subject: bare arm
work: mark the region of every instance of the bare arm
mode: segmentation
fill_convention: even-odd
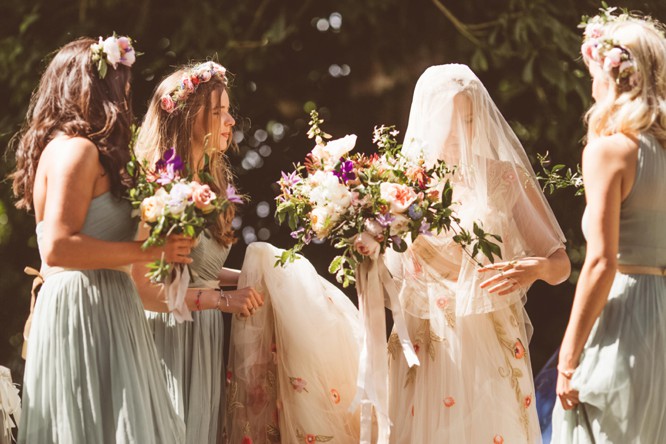
[[[565,409],[572,408],[578,401],[577,392],[570,387],[569,379],[577,365],[587,339],[594,324],[605,306],[613,281],[617,266],[617,256],[619,240],[619,225],[621,204],[624,192],[633,182],[633,174],[629,180],[625,176],[631,165],[631,154],[635,155],[635,148],[621,135],[595,139],[586,147],[583,156],[583,172],[587,205],[587,250],[585,261],[577,284],[570,319],[561,345],[558,367],[559,372],[557,392]]]
[[[45,190],[43,202],[34,202],[38,214],[43,213],[43,237],[40,246],[42,256],[47,265],[83,269],[91,269],[120,266],[139,261],[147,261],[158,259],[164,251],[173,260],[182,261],[184,257],[180,254],[185,251],[171,245],[141,250],[139,242],[111,242],[99,240],[81,233],[88,209],[95,193],[99,194],[109,188],[108,179],[103,174],[103,170],[98,159],[98,151],[93,143],[84,138],[60,138],[51,142],[44,152],[40,161],[45,178]]]
[[[221,269],[218,275],[219,284],[224,287],[229,286],[238,286],[238,281],[240,274],[240,270],[228,268],[226,267]]]

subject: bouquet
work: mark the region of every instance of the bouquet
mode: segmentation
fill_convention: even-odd
[[[453,239],[477,263],[476,256],[480,252],[493,262],[494,256],[501,257],[500,247],[493,240],[501,242],[500,236],[486,233],[479,223],[474,223],[471,232],[463,227],[453,208],[451,179],[456,172],[442,161],[428,167],[423,159],[405,156],[396,140],[397,132],[393,126],[375,127],[373,141],[379,151],[372,155],[351,152],[356,142],[356,135],[350,135],[327,142],[332,137],[319,127],[323,122],[316,111],[312,111],[308,137],[315,139],[316,145],[306,158],[304,164],[296,164],[293,173],[283,173],[279,183],[282,192],[277,198],[276,216],[280,224],[288,223],[297,244],[280,256],[277,263],[282,265],[295,259],[299,251],[314,239],[329,240],[341,253],[332,260],[328,269],[345,288],[355,281],[355,269],[366,256],[377,259],[388,247],[403,253],[407,248],[407,237],[413,241],[419,236],[453,230]]]
[[[168,149],[152,168],[145,162],[139,162],[134,156],[127,166],[127,171],[135,180],[135,186],[129,190],[129,198],[133,206],[140,216],[141,221],[150,227],[150,233],[141,248],[163,245],[170,234],[182,234],[195,238],[205,229],[212,226],[221,213],[232,203],[242,203],[242,199],[238,196],[234,187],[229,185],[226,190],[226,197],[217,196],[206,182],[212,182],[212,176],[206,171],[209,164],[209,157],[204,155],[204,169],[198,173],[199,181],[193,180],[192,175],[187,173],[183,162],[173,149]],[[164,282],[172,270],[172,265],[166,263],[163,258],[148,265],[149,271],[147,275],[153,282]]]

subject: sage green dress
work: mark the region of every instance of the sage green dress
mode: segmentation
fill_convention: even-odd
[[[186,443],[191,444],[216,444],[218,435],[218,425],[220,414],[224,414],[224,384],[225,380],[223,351],[224,343],[224,329],[222,313],[216,310],[206,310],[192,313],[193,321],[177,322],[173,315],[167,313],[145,312],[154,334],[155,342],[167,379],[167,384],[174,406],[186,425]],[[218,286],[218,274],[223,267],[230,248],[220,246],[206,231],[199,238],[199,242],[191,252],[193,262],[190,266],[190,272],[193,277],[190,288],[214,288]]]
[[[564,411],[558,401],[553,414],[553,443],[586,443],[649,444],[666,443],[666,275],[626,274],[618,272],[615,277],[607,303],[591,332],[578,366],[571,380],[572,387],[578,390],[581,403],[574,410]],[[666,268],[666,150],[651,135],[642,135],[639,139],[638,161],[635,182],[632,190],[621,206],[619,250],[618,259],[620,264],[661,268],[663,273]],[[594,229],[583,224],[585,230]]]
[[[169,397],[152,337],[143,313],[142,305],[131,277],[127,272],[114,269],[76,270],[49,267],[43,262],[42,270],[45,280],[38,297],[33,315],[23,386],[23,412],[19,427],[18,443],[99,444],[126,443],[149,444],[182,443],[184,439],[184,425],[169,402]],[[127,201],[115,199],[109,192],[92,200],[81,233],[106,241],[131,241],[136,228],[130,217],[131,207]],[[37,226],[37,241],[41,243],[42,223]]]

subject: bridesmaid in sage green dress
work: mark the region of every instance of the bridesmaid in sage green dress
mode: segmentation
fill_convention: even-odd
[[[165,247],[142,250],[139,243],[132,240],[136,227],[130,218],[131,205],[121,198],[128,183],[123,168],[129,157],[130,124],[132,117],[129,99],[130,67],[135,58],[130,39],[114,36],[104,41],[104,53],[93,39],[83,38],[65,45],[50,62],[32,99],[25,127],[17,139],[17,168],[13,175],[17,207],[34,211],[37,222],[37,239],[42,261],[41,273],[44,281],[33,312],[23,389],[23,414],[20,422],[18,443],[103,443],[178,444],[184,441],[184,424],[171,406],[156,352],[129,269],[130,263],[157,259],[164,254],[169,262],[188,263],[192,240],[181,237],[170,237]]]
[[[586,29],[582,53],[593,79],[592,94],[596,103],[588,113],[588,142],[583,154],[583,171],[587,204],[582,226],[587,240],[587,252],[576,290],[571,316],[559,354],[557,393],[561,401],[553,413],[553,443],[665,443],[666,439],[666,271],[666,45],[663,26],[653,20],[625,14],[614,15],[607,12],[591,19]]]
[[[135,267],[133,275],[140,288],[146,312],[166,375],[173,404],[186,425],[186,442],[193,444],[216,443],[223,433],[225,375],[223,357],[224,340],[223,311],[247,317],[263,304],[263,296],[250,287],[223,292],[220,286],[237,286],[239,271],[223,268],[230,247],[234,240],[231,224],[234,214],[233,205],[210,229],[201,234],[192,252],[193,262],[189,267],[192,278],[186,296],[187,305],[192,314],[193,321],[179,322],[173,312],[169,314],[164,295],[157,286],[151,286],[143,277],[147,270],[143,267]],[[211,191],[219,195],[225,195],[232,180],[224,154],[230,144],[234,120],[230,113],[225,68],[213,61],[180,68],[162,81],[153,95],[136,144],[137,157],[153,163],[162,156],[163,150],[173,147],[178,155],[187,162],[191,171],[206,171],[210,178],[208,185]],[[204,166],[204,152],[211,161]],[[144,237],[148,234],[143,228],[139,235]]]

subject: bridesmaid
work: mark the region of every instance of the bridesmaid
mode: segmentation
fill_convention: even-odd
[[[248,317],[264,303],[262,295],[250,287],[222,293],[219,286],[237,286],[239,271],[223,267],[234,238],[231,222],[234,216],[233,206],[216,221],[215,227],[200,236],[192,253],[193,263],[189,265],[193,278],[186,296],[187,304],[193,315],[193,322],[178,323],[173,314],[169,314],[163,293],[142,278],[148,270],[144,267],[134,267],[133,274],[142,289],[143,303],[167,377],[169,389],[175,408],[186,424],[186,442],[194,444],[215,443],[222,432],[221,419],[223,415],[224,364],[223,359],[224,332],[222,311]],[[136,145],[137,156],[154,164],[170,146],[189,165],[190,171],[206,171],[212,177],[211,190],[219,195],[224,195],[232,179],[225,153],[231,143],[232,129],[235,123],[230,111],[226,69],[213,61],[200,64],[181,68],[164,79],[157,87],[150,102]],[[211,163],[204,165],[204,154],[208,154]]]
[[[130,125],[132,118],[130,99],[130,68],[136,57],[129,38],[114,36],[98,43],[91,38],[81,38],[62,47],[49,64],[31,101],[25,125],[17,137],[17,168],[12,177],[18,207],[35,212],[37,237],[42,264],[41,273],[45,280],[34,310],[23,388],[23,409],[18,443],[181,443],[184,438],[184,425],[170,404],[156,352],[128,266],[133,262],[154,260],[164,254],[169,262],[189,263],[191,240],[172,237],[163,248],[140,249],[140,242],[132,241],[136,227],[130,216],[131,205],[121,198],[129,183],[123,168],[129,158]]]
[[[666,41],[662,25],[650,19],[624,14],[616,16],[607,11],[588,22],[581,53],[593,79],[592,93],[595,103],[587,114],[588,142],[583,153],[583,172],[587,205],[582,227],[587,239],[587,253],[577,286],[571,315],[559,354],[557,393],[561,402],[553,413],[553,443],[666,443],[666,399],[663,395],[666,385],[666,234],[663,227],[666,216]]]

